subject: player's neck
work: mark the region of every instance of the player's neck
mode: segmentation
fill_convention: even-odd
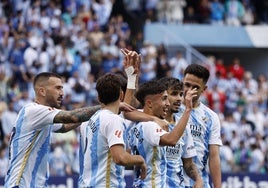
[[[43,103],[42,100],[36,99],[34,99],[34,102],[38,104],[45,105],[50,106],[48,105]]]
[[[172,122],[174,118],[174,114],[172,112],[168,111],[166,117],[165,118],[168,122]]]
[[[150,115],[154,116],[153,112],[149,109],[151,108],[148,108],[144,107],[143,110],[143,112],[149,115]]]
[[[103,105],[103,109],[106,109],[116,114],[120,113],[119,112],[119,101],[118,103],[117,101],[106,105]]]
[[[195,108],[199,107],[200,103],[200,101],[198,100],[193,103],[193,108]]]

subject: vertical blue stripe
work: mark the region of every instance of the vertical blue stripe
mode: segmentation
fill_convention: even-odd
[[[148,164],[146,153],[143,143],[140,143],[139,140],[140,138],[144,138],[144,135],[142,127],[143,126],[141,123],[139,129],[140,135],[137,142],[138,146],[139,154],[142,155],[145,160],[145,163]],[[144,180],[140,181],[140,186],[143,187],[144,185]],[[148,173],[148,168],[147,171]]]
[[[48,154],[49,147],[50,141],[51,130],[52,126],[50,124],[49,126],[48,135],[45,141],[42,145],[37,153],[37,155],[34,167],[32,173],[31,185],[29,186],[32,188],[34,188],[36,183],[35,184],[36,177],[38,174],[38,170],[40,166],[42,163],[43,158]],[[36,130],[33,135],[33,138],[35,134],[38,134]],[[38,138],[36,140],[38,143]],[[47,178],[47,173],[46,176]],[[42,134],[41,132],[40,134]]]
[[[79,183],[81,179],[82,181],[83,177],[80,175],[83,174],[84,168],[84,164],[83,166],[84,162],[84,148],[82,146],[83,141],[82,140],[81,134],[80,133],[80,137],[79,152],[79,173],[80,171],[79,181]]]
[[[123,174],[122,170],[123,172],[122,166],[118,165],[115,165],[116,171],[116,178],[118,182],[118,188],[123,188],[123,182],[124,184],[123,180],[124,176],[122,179],[122,174]]]
[[[19,139],[18,139],[21,133],[21,131],[24,119],[25,113],[25,107],[23,107],[23,109],[21,111],[20,115],[18,117],[17,123],[15,127],[16,129],[15,135],[13,139],[13,160],[15,159],[15,155],[16,157],[18,153]]]
[[[98,115],[98,119],[95,122],[95,123],[97,130],[97,131],[93,133],[91,132],[89,133],[89,126],[87,126],[87,129],[86,134],[92,134],[93,134],[92,138],[92,142],[90,147],[91,159],[92,172],[92,176],[95,176],[97,174],[98,166],[98,157],[97,153],[98,147],[98,139],[100,128],[99,130],[100,122],[100,118]],[[96,178],[92,178],[91,176],[90,186],[91,185],[95,186],[95,184]]]
[[[23,107],[18,115],[18,117],[15,127],[14,137],[12,139],[13,144],[11,143],[10,142],[12,149],[12,155],[11,157],[13,158],[10,163],[11,163],[9,167],[7,175],[8,174],[9,174],[11,169],[11,171],[15,169],[12,169],[13,165],[13,163],[16,159],[16,157],[18,153],[19,142],[18,142],[21,131],[21,128],[23,123],[25,112],[25,107]],[[7,177],[5,181],[6,182],[8,182],[11,176],[7,176]]]
[[[144,158],[145,160],[146,158],[146,153],[143,143],[140,143],[138,139],[138,145],[139,147],[138,148],[141,156],[142,155]],[[141,124],[139,128],[139,129],[140,134],[139,139],[141,138],[144,138],[143,128],[142,130],[143,125]]]

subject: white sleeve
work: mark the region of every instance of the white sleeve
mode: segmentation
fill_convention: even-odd
[[[220,131],[221,127],[220,125],[220,121],[218,115],[215,113],[211,114],[213,115],[212,118],[213,116],[212,123],[213,123],[210,137],[209,142],[210,146],[212,144],[220,145],[221,147],[222,143]]]
[[[61,110],[54,108],[42,105],[32,105],[31,107],[27,108],[26,109],[26,116],[29,122],[31,122],[31,128],[36,129],[40,129],[44,126],[48,125],[53,124],[54,116],[55,118],[56,114],[60,112]]]
[[[101,123],[102,126],[100,128],[102,133],[107,139],[109,147],[114,146],[112,145],[118,144],[125,145],[123,136],[124,132],[123,119],[119,116],[115,114],[114,115],[106,116],[104,122],[105,120],[105,123]]]
[[[150,121],[146,122],[142,122],[143,129],[144,133],[144,138],[150,145],[155,146],[159,146],[160,141],[160,137],[163,135],[168,133],[160,127],[157,123]]]

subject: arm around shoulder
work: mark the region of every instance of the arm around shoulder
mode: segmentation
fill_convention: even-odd
[[[80,123],[86,121],[97,111],[102,107],[99,105],[95,105],[97,106],[92,106],[81,108],[79,108],[74,110],[68,111],[63,110],[58,113],[54,118],[53,123]]]

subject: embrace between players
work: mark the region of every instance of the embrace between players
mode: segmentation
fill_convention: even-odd
[[[75,109],[70,111],[60,110],[61,102],[63,98],[63,84],[60,77],[53,73],[39,73],[34,80],[35,101],[22,108],[15,123],[11,137],[9,151],[9,168],[5,180],[5,187],[46,187],[49,174],[47,168],[51,132],[66,132],[80,126],[80,152],[79,164],[80,169],[78,187],[82,188],[91,187],[125,187],[124,171],[126,166],[134,167],[134,176],[133,187],[181,187],[210,188],[209,175],[211,176],[213,188],[221,188],[221,176],[219,152],[219,148],[222,144],[220,137],[220,123],[217,114],[204,105],[199,99],[206,86],[209,76],[209,71],[201,65],[191,64],[185,69],[183,82],[175,78],[167,77],[138,84],[140,70],[141,56],[134,51],[123,49],[121,53],[125,54],[124,63],[126,78],[120,74],[108,73],[98,78],[96,85],[100,105]]]

